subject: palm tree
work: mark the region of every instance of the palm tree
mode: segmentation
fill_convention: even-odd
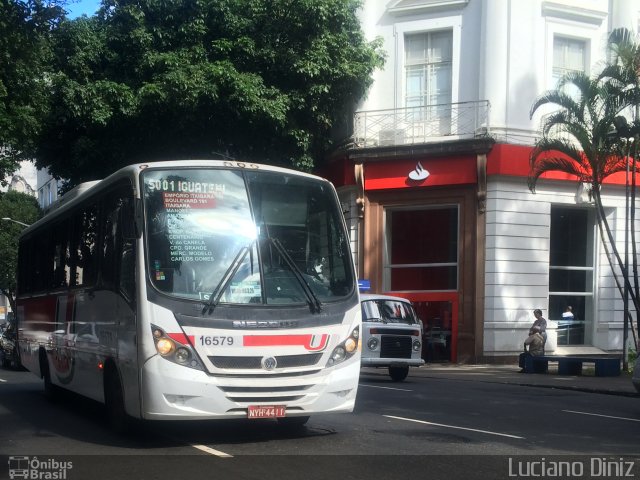
[[[636,182],[636,163],[640,129],[640,43],[636,42],[632,31],[625,28],[619,28],[612,31],[609,37],[608,46],[611,56],[610,63],[604,68],[599,77],[617,89],[622,103],[627,103],[629,107],[626,113],[633,119],[631,126],[625,117],[622,117],[617,133],[621,139],[627,141],[628,151],[631,155],[633,167],[632,183],[630,197],[630,224],[635,226]],[[635,295],[640,298],[640,288],[638,270],[636,233],[635,229],[631,229],[631,239]]]
[[[602,203],[601,188],[604,180],[610,175],[627,170],[626,146],[617,133],[616,126],[620,126],[620,117],[629,104],[627,95],[622,94],[618,84],[606,81],[599,77],[591,78],[582,72],[570,72],[560,79],[557,89],[546,92],[536,100],[531,109],[531,117],[540,108],[547,105],[555,106],[557,110],[542,119],[542,137],[538,140],[530,158],[529,188],[533,193],[541,174],[552,171],[561,171],[575,176],[579,182],[590,185],[592,198],[594,202],[599,230],[619,291],[623,293],[616,271],[625,272],[625,263],[620,255]],[[636,293],[631,290],[631,298],[636,311],[640,313],[640,305]],[[629,287],[629,278],[625,274],[622,281]],[[571,85],[572,94],[568,89]]]

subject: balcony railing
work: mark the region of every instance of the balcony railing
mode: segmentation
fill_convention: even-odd
[[[489,120],[490,104],[487,100],[483,101],[455,103],[372,111],[364,111],[356,112],[354,123],[354,142],[356,148],[364,148],[382,146],[394,146],[427,143],[438,141],[489,136]]]

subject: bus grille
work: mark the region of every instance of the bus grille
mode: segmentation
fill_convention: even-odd
[[[271,397],[244,397],[240,396],[236,397],[227,396],[228,400],[238,403],[260,403],[287,402],[291,402],[296,401],[304,397],[302,394],[298,396],[293,396]]]
[[[225,369],[262,369],[261,361],[263,357],[259,356],[244,357],[232,356],[209,356],[208,358],[216,368]],[[322,358],[322,353],[317,353],[313,354],[291,355],[275,356],[277,363],[277,369],[308,366],[315,365]]]
[[[383,335],[381,338],[381,358],[411,358],[412,352],[412,338],[409,336],[397,336]]]

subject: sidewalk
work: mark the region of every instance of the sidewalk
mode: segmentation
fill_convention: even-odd
[[[587,368],[584,375],[578,376],[557,375],[551,365],[548,374],[530,374],[520,373],[518,365],[473,365],[451,364],[437,364],[429,363],[421,367],[410,369],[408,380],[412,377],[436,378],[463,381],[470,381],[496,383],[564,389],[589,392],[631,396],[640,396],[636,391],[631,381],[630,373],[621,372],[620,376],[612,377],[594,377]],[[362,373],[369,375],[387,375],[387,368],[363,368]]]

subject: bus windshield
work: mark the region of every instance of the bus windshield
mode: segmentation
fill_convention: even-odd
[[[148,276],[152,285],[163,294],[195,300],[214,306],[218,303],[271,305],[330,302],[350,294],[354,287],[354,275],[351,267],[348,244],[334,191],[328,183],[317,179],[256,170],[244,171],[209,168],[170,169],[148,169],[143,174]]]

